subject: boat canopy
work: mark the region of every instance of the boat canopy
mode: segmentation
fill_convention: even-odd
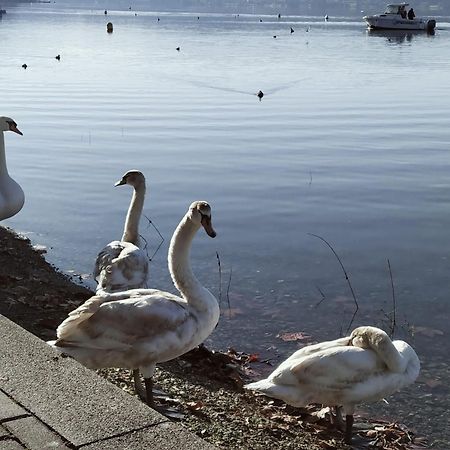
[[[401,14],[402,11],[405,11],[406,7],[410,5],[407,3],[398,3],[396,4],[388,4],[385,11],[385,14]]]

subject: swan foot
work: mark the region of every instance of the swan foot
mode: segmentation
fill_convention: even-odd
[[[352,430],[354,419],[353,415],[346,415],[346,420],[345,439],[345,443],[347,444],[351,444],[352,440]]]

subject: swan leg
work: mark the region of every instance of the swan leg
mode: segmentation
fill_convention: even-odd
[[[343,431],[345,430],[345,427],[343,418],[342,413],[342,406],[336,406],[335,409],[335,414],[334,416],[332,412],[331,415],[331,421],[332,425],[336,427],[338,430]]]
[[[144,378],[145,387],[146,393],[146,401],[147,405],[156,410],[155,406],[153,394],[153,381],[152,377],[148,378]]]
[[[352,438],[352,429],[354,421],[354,419],[353,415],[346,415],[346,422],[345,439],[345,443],[350,444],[351,444]]]

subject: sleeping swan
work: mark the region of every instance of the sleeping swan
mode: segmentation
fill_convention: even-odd
[[[377,401],[414,382],[418,376],[420,369],[420,362],[413,348],[403,341],[391,341],[388,335],[382,330],[374,327],[364,326],[355,329],[350,336],[305,347],[295,352],[265,379],[244,386],[248,389],[255,390],[268,396],[280,399],[293,406],[305,406],[311,403],[319,403],[329,406],[342,406],[346,415],[346,428],[345,439],[346,443],[351,443],[354,407],[360,403]]]
[[[190,250],[192,241],[198,229],[202,226],[210,237],[217,236],[211,224],[211,210],[209,204],[203,201],[193,202],[175,231],[171,240],[168,257],[169,272],[182,297],[166,292],[153,289],[137,289],[114,293],[103,293],[92,297],[78,308],[70,313],[68,318],[57,328],[57,340],[48,343],[73,357],[89,368],[119,367],[133,369],[135,375],[140,368],[145,380],[147,404],[153,407],[152,378],[156,364],[176,358],[194,348],[205,340],[215,328],[219,318],[219,306],[216,299],[196,278],[191,269],[190,260]]]
[[[24,193],[20,185],[9,176],[6,163],[4,136],[4,131],[11,131],[23,136],[21,131],[17,127],[16,121],[8,117],[0,117],[0,197],[0,220],[3,220],[13,216],[19,212],[22,208],[24,203]]]
[[[144,202],[146,187],[144,175],[139,171],[135,170],[131,170],[123,175],[122,179],[115,183],[115,187],[127,184],[133,187],[133,193],[128,212],[126,218],[124,228],[123,235],[120,241],[111,241],[98,255],[95,264],[94,273],[94,277],[97,282],[97,294],[101,291],[110,292],[124,291],[130,289],[147,287],[148,269],[149,260],[145,252],[138,247],[139,241],[139,233],[138,228]]]

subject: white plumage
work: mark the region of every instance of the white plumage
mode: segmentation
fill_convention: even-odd
[[[5,149],[4,138],[3,132],[8,131],[12,131],[22,136],[22,132],[18,129],[15,121],[8,117],[0,117],[0,220],[3,220],[13,216],[19,212],[23,207],[25,198],[23,190],[17,182],[10,177],[7,169]]]
[[[123,235],[120,241],[112,241],[103,249],[99,253],[95,262],[94,277],[98,283],[97,290],[97,294],[101,291],[108,292],[119,292],[131,289],[147,287],[148,273],[148,258],[145,252],[138,247],[139,239],[139,234],[138,230],[145,197],[145,192],[146,188],[144,175],[140,171],[132,170],[126,173],[114,186],[128,184],[133,187],[133,193],[125,223]]]
[[[212,227],[210,206],[205,202],[200,201],[192,204],[175,231],[170,244],[168,260],[170,272],[174,283],[181,293],[181,298],[167,292],[151,289],[137,289],[114,293],[102,293],[91,298],[78,308],[70,313],[67,319],[57,329],[57,341],[49,342],[49,344],[72,356],[88,367],[92,368],[113,367],[140,369],[146,381],[148,403],[153,406],[153,400],[151,390],[151,379],[156,363],[170,360],[192,349],[204,341],[214,329],[219,319],[219,306],[216,299],[196,278],[191,269],[189,257],[192,240],[198,229],[203,226],[210,237],[215,237],[215,232]]]
[[[269,375],[266,379],[246,385],[247,389],[256,390],[268,396],[280,399],[293,406],[305,406],[311,403],[319,403],[330,406],[343,406],[347,421],[346,442],[350,442],[354,408],[359,403],[378,401],[414,382],[420,372],[420,362],[414,350],[406,342],[398,340],[392,341],[383,330],[373,327],[358,327],[348,337],[304,347],[293,354]]]

